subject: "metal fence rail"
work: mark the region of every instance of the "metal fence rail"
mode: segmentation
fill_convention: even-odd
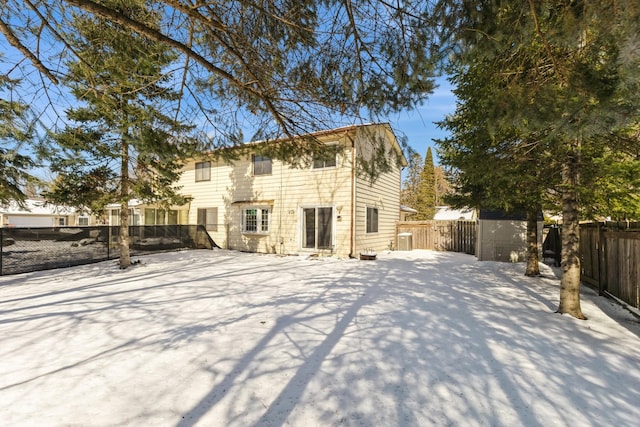
[[[58,268],[91,263],[118,258],[120,254],[119,247],[120,226],[95,226],[93,227],[66,227],[0,228],[0,275],[6,275]],[[210,249],[217,247],[202,225],[160,225],[156,226],[129,226],[129,244],[132,256],[150,253],[183,249]]]

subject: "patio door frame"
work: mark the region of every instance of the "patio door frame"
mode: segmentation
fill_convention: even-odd
[[[299,214],[299,249],[302,251],[315,251],[328,250],[334,253],[335,249],[336,235],[336,210],[334,205],[306,205],[300,207]],[[318,247],[320,233],[319,232],[319,217],[318,213],[319,209],[331,209],[330,218],[330,241],[328,246]],[[310,210],[314,210],[314,223],[313,227],[314,235],[314,247],[305,247],[305,244],[307,232],[307,219],[306,215]]]

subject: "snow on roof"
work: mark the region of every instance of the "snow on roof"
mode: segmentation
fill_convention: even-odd
[[[404,212],[410,213],[414,214],[418,212],[418,211],[414,209],[404,205],[401,205],[400,208],[401,211]]]
[[[455,209],[448,206],[437,206],[436,211],[434,216],[434,220],[475,220],[475,210],[470,208],[465,208]]]
[[[128,201],[128,205],[130,208],[135,207],[137,207],[144,204],[143,202],[137,199],[132,199]],[[121,207],[121,203],[111,203],[106,206],[107,208],[118,209]]]
[[[62,206],[49,203],[43,200],[33,199],[26,199],[23,207],[19,206],[17,202],[12,201],[7,204],[0,204],[0,213],[10,215],[69,215],[75,213],[75,209],[70,207]]]

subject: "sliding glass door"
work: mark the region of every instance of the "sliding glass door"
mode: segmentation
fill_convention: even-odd
[[[302,221],[302,247],[306,249],[331,249],[333,245],[333,207],[315,207],[313,208],[303,208]]]

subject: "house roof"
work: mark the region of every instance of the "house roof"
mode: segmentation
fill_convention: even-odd
[[[267,200],[237,200],[231,203],[233,205],[274,205],[275,201],[274,199],[269,199]]]
[[[144,204],[146,204],[137,199],[132,199],[128,201],[128,205],[130,208],[137,207]],[[120,203],[111,203],[107,205],[106,204],[106,208],[114,209],[118,209],[122,206],[121,205]]]
[[[332,129],[313,132],[303,136],[321,137],[327,135],[352,132],[369,127],[382,127],[388,135],[394,149],[399,155],[402,161],[402,167],[407,166],[408,162],[391,126],[387,121],[382,123],[369,123],[345,126]]]
[[[403,212],[412,213],[410,214],[415,214],[418,212],[417,210],[404,205],[400,205],[400,210]]]
[[[352,125],[348,125],[340,127],[329,129],[310,132],[306,134],[294,135],[293,138],[312,137],[322,137],[322,136],[348,132],[356,130],[360,128],[374,126],[385,126],[390,128],[390,125],[387,123],[364,123],[366,124]],[[264,143],[270,141],[264,140],[259,140],[257,141],[251,141],[244,143],[249,145],[254,144],[259,144]],[[285,140],[289,138],[277,138],[272,141]]]
[[[356,131],[363,128],[370,127],[383,127],[390,136],[390,139],[393,147],[401,157],[403,167],[409,164],[390,124],[386,122],[383,123],[370,123],[349,125],[326,130],[322,130],[299,135],[293,135],[294,139],[306,137],[320,138],[324,136],[328,136],[336,134],[343,134]],[[265,140],[249,141],[239,145],[238,147],[227,147],[230,148],[236,148],[249,147],[270,142],[284,141],[289,138],[277,138],[273,140]],[[205,152],[202,154],[212,154],[219,150],[224,150],[228,148],[220,148],[218,149]]]
[[[8,215],[68,215],[73,214],[77,211],[74,208],[47,203],[46,201],[37,199],[26,199],[24,203],[25,207],[21,207],[16,201],[12,201],[5,205],[0,204],[0,213]]]
[[[508,220],[527,221],[527,214],[523,211],[519,211],[507,213],[507,212],[500,210],[496,210],[480,209],[479,216],[479,220]],[[538,214],[538,221],[543,221],[544,219],[541,209]]]
[[[436,206],[436,211],[434,215],[434,220],[475,220],[475,209],[469,208],[454,208],[447,206]]]

